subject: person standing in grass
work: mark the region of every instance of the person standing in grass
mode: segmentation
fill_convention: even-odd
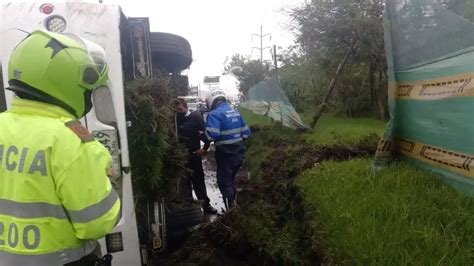
[[[230,106],[226,99],[225,94],[222,90],[217,89],[210,92],[207,102],[208,108],[211,109],[208,115],[206,123],[206,134],[208,139],[214,141],[216,148],[215,157],[217,165],[217,180],[218,186],[223,196],[225,206],[227,210],[234,206],[236,201],[236,197],[235,178],[243,162],[246,149],[243,140],[250,136],[250,130],[247,126],[240,112]]]

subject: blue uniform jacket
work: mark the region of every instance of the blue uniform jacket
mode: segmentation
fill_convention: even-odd
[[[213,140],[216,146],[228,144],[232,144],[237,143],[250,136],[250,130],[247,126],[240,112],[232,107],[226,102],[220,104],[213,110],[209,112],[206,123],[206,134],[209,140]]]

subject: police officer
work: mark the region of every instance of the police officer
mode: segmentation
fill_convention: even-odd
[[[203,202],[202,207],[204,212],[210,214],[216,214],[217,210],[210,205],[210,200],[207,194],[205,182],[205,177],[202,164],[202,157],[206,152],[210,146],[210,142],[205,135],[205,125],[199,111],[191,112],[189,110],[186,101],[183,99],[177,99],[175,102],[175,106],[177,113],[177,120],[179,143],[184,144],[188,152],[188,157],[187,168],[192,171],[187,180],[185,190],[185,195],[188,199],[192,199],[192,188],[195,191],[197,198]],[[204,142],[204,147],[201,148],[201,141]]]
[[[227,210],[235,204],[236,197],[235,178],[243,162],[246,148],[243,140],[249,137],[250,131],[239,111],[231,107],[226,100],[225,93],[220,89],[216,89],[211,91],[207,99],[208,108],[211,109],[207,117],[206,126],[206,132],[208,139],[213,140],[216,148],[215,157],[217,165],[217,180],[218,186],[222,194]]]
[[[0,266],[17,266],[94,265],[100,254],[100,248],[95,240],[100,238],[112,230],[120,218],[120,201],[108,178],[111,173],[111,157],[106,148],[96,141],[77,119],[84,117],[92,107],[91,94],[96,87],[108,85],[107,68],[104,50],[99,46],[76,37],[40,31],[35,31],[23,40],[12,53],[9,64],[9,89],[17,94],[10,111],[0,114]]]

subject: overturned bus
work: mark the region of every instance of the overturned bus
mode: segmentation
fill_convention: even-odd
[[[188,86],[187,77],[178,74],[190,66],[192,59],[190,44],[182,37],[168,33],[150,32],[148,18],[126,18],[119,6],[94,3],[70,2],[49,4],[51,3],[11,2],[2,2],[0,9],[0,54],[2,71],[0,89],[0,113],[8,109],[14,96],[12,92],[4,89],[8,86],[8,61],[15,46],[32,31],[43,30],[60,33],[70,33],[98,44],[106,50],[110,82],[107,88],[95,91],[92,96],[94,107],[81,121],[93,134],[97,140],[107,147],[113,158],[113,169],[119,174],[118,185],[122,203],[122,218],[113,231],[101,240],[102,254],[113,254],[113,265],[127,266],[147,264],[147,252],[154,249],[162,248],[166,233],[163,203],[156,202],[149,208],[153,210],[149,214],[150,225],[147,229],[153,241],[144,241],[139,239],[132,185],[127,137],[127,127],[131,125],[126,121],[124,98],[124,82],[136,79],[149,79],[156,75],[167,75],[181,90],[186,91]]]

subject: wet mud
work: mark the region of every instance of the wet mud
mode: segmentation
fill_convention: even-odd
[[[297,139],[280,141],[266,140],[266,144],[273,152],[261,165],[261,174],[257,177],[252,174],[251,178],[245,167],[240,172],[237,177],[238,199],[238,207],[227,212],[222,215],[223,206],[222,197],[218,188],[215,175],[215,161],[212,153],[207,154],[203,160],[203,165],[205,170],[207,190],[213,206],[220,211],[221,215],[209,217],[198,229],[190,233],[186,240],[179,248],[161,256],[157,265],[312,265],[331,264],[331,259],[324,250],[314,244],[312,237],[315,233],[311,227],[306,221],[302,197],[295,181],[296,177],[303,171],[316,166],[326,160],[344,161],[355,158],[372,156],[376,149],[369,138],[367,144],[363,142],[353,147],[338,145],[328,147],[309,145]],[[288,230],[292,231],[292,236],[287,239],[279,235]],[[291,246],[285,246],[279,242],[291,241]]]

